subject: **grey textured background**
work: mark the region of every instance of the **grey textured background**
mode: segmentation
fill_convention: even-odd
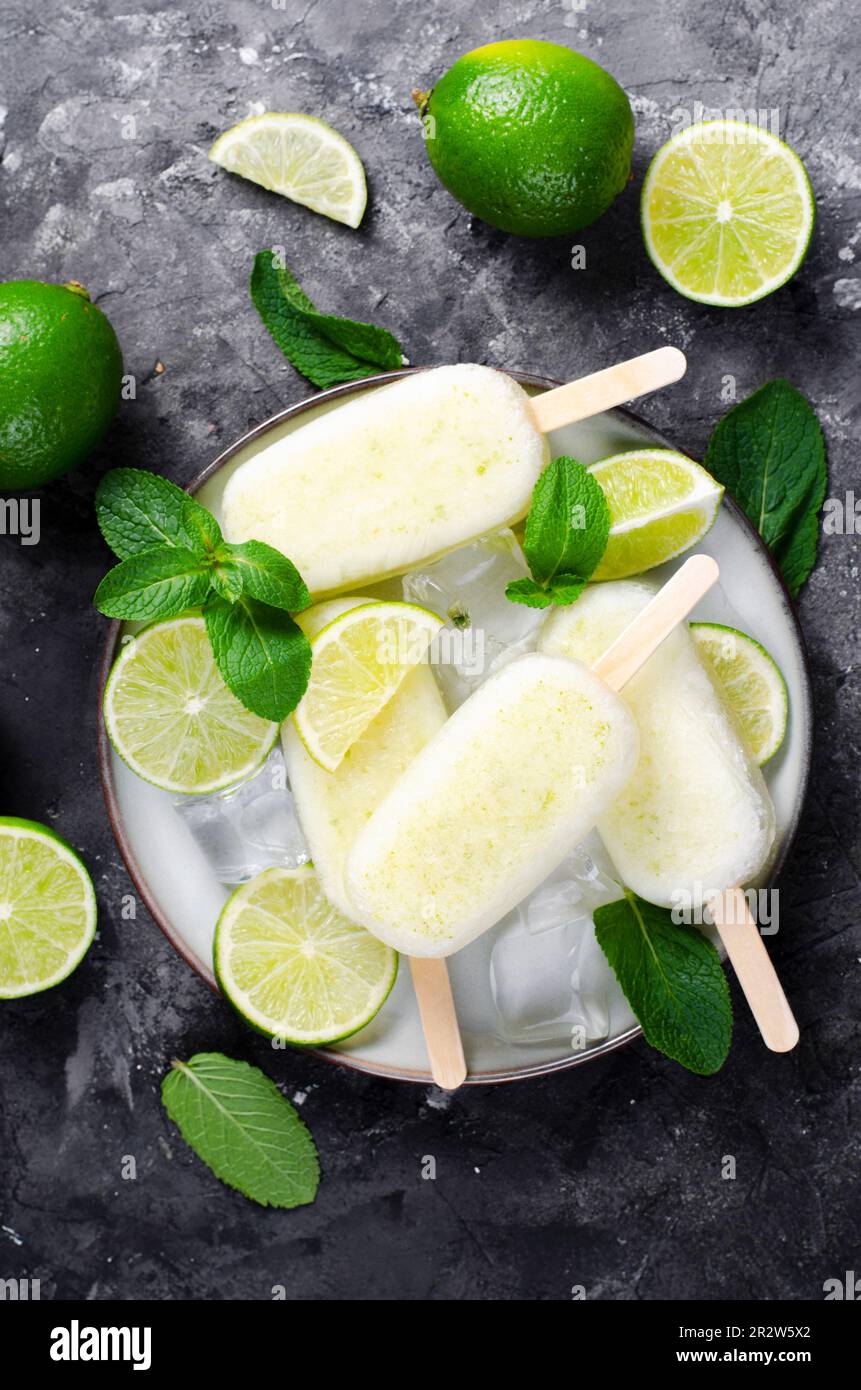
[[[573,1283],[600,1299],[821,1297],[823,1279],[861,1266],[858,1242],[859,722],[857,537],[828,536],[800,605],[815,675],[818,723],[812,792],[781,902],[784,930],[772,945],[803,1029],[799,1049],[784,1059],[764,1052],[742,1007],[727,1068],[706,1082],[688,1075],[640,1043],[590,1067],[542,1081],[445,1096],[338,1071],[309,1056],[272,1054],[186,968],[141,909],[136,922],[120,921],[120,898],[131,889],[104,813],[96,774],[95,699],[104,625],[88,601],[109,560],[94,524],[92,498],[99,472],[117,463],[148,466],[184,483],[243,430],[310,390],[279,356],[252,309],[245,286],[254,251],[278,243],[319,305],[390,325],[417,364],[469,359],[567,377],[668,340],[689,352],[688,384],[646,404],[644,414],[697,456],[720,412],[722,376],[735,375],[740,395],[785,373],[813,399],[828,434],[833,496],[858,485],[861,173],[858,16],[837,0],[777,5],[771,0],[585,0],[585,4],[307,0],[148,5],[122,0],[61,4],[0,0],[0,278],[82,279],[112,319],[138,386],[91,465],[42,492],[42,543],[32,548],[0,536],[3,810],[52,822],[85,853],[100,892],[101,934],[85,963],[63,989],[1,1008],[0,1276],[40,1277],[44,1297],[265,1299],[279,1282],[296,1298],[566,1299]],[[541,36],[573,45],[606,65],[630,93],[637,119],[635,182],[599,224],[581,234],[589,269],[572,273],[567,241],[522,242],[473,222],[436,181],[425,158],[409,89],[431,84],[461,52],[496,37]],[[638,233],[638,186],[649,157],[670,132],[673,109],[705,106],[779,107],[781,131],[806,161],[820,210],[812,251],[798,279],[765,303],[733,314],[704,309],[678,298],[650,268]],[[170,1058],[213,1047],[264,1064],[299,1101],[320,1147],[324,1178],[316,1206],[289,1213],[259,1210],[219,1185],[183,1145],[160,1108],[158,1084]],[[357,234],[220,173],[204,156],[215,133],[262,107],[319,113],[353,141],[368,167],[371,205]],[[720,1180],[722,1155],[737,1156],[737,1181]],[[437,1157],[437,1181],[420,1180],[424,1154]],[[137,1181],[121,1180],[121,1159],[136,1156]]]

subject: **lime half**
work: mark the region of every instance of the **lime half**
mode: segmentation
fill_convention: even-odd
[[[593,576],[594,580],[618,579],[643,572],[674,558],[699,542],[714,523],[724,490],[706,470],[684,455],[666,449],[640,449],[612,456],[596,463],[589,469],[605,493],[611,514],[611,528],[607,548],[601,562]]]
[[[697,122],[678,133],[656,153],[645,178],[641,207],[643,233],[649,257],[671,286],[690,299],[716,306],[741,307],[769,295],[796,273],[806,254],[814,224],[814,201],[807,174],[798,156],[774,135],[754,125],[733,121]]]
[[[209,150],[209,158],[224,168],[330,218],[355,228],[361,222],[367,199],[365,174],[361,160],[351,145],[329,125],[317,118],[302,114],[271,112],[247,118],[220,136]]]
[[[248,776],[260,766],[274,746],[280,726],[248,711],[226,686],[216,666],[202,616],[190,615],[154,624],[127,641],[109,676],[105,691],[103,709],[106,728],[115,750],[135,773],[163,789],[182,794],[198,794],[216,791]]]
[[[12,817],[0,817],[0,998],[10,999],[40,992],[61,982],[77,967],[93,940],[97,918],[96,899],[92,881],[82,861],[69,845],[47,827],[36,822]]]
[[[313,868],[269,869],[235,891],[224,907],[215,932],[214,961],[216,976],[227,998],[248,1023],[266,1034],[297,1045],[320,1045],[344,1039],[366,1025],[378,1012],[395,981],[398,960],[396,952],[335,909],[324,896]]]
[[[788,693],[783,675],[771,656],[755,639],[734,628],[710,623],[692,623],[690,627],[702,660],[712,675],[722,697],[733,713],[756,760],[761,765],[774,756],[783,741],[788,721]]]
[[[413,604],[337,598],[305,611],[296,618],[311,642],[312,666],[308,687],[293,716],[298,733],[311,757],[328,771],[334,771],[355,742],[393,696],[410,670],[425,661],[430,642],[444,624],[436,614]]]

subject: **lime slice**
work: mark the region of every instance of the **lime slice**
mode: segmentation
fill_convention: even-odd
[[[76,852],[49,828],[33,821],[0,816],[0,998],[16,998],[47,990],[67,977],[77,967],[94,938],[97,918],[96,898],[91,878]]]
[[[437,615],[413,604],[345,599],[335,599],[299,614],[297,620],[311,640],[312,668],[308,687],[293,716],[298,733],[311,757],[328,771],[334,771],[352,746],[396,692],[409,670],[425,660],[429,644],[444,623]]]
[[[691,623],[690,628],[702,660],[712,676],[723,699],[734,715],[757,762],[762,765],[776,753],[784,739],[788,717],[788,693],[784,678],[778,666],[761,644],[743,632],[723,625],[708,623]]]
[[[590,470],[606,495],[611,515],[611,528],[607,548],[593,580],[618,579],[648,570],[681,554],[703,538],[715,520],[724,490],[705,469],[684,455],[666,449],[640,449],[608,457],[591,466]]]
[[[220,136],[209,150],[209,158],[222,167],[332,219],[356,228],[361,221],[368,200],[364,169],[358,154],[342,136],[322,120],[303,114],[270,112],[243,120]]]
[[[227,998],[249,1024],[268,1035],[299,1045],[319,1045],[344,1039],[366,1025],[378,1012],[396,980],[398,957],[393,950],[363,928],[348,920],[324,898],[315,871],[308,866],[295,869],[270,868],[235,891],[223,909],[215,931],[214,962],[217,979]]]
[[[103,711],[107,732],[116,751],[137,775],[166,790],[187,795],[213,792],[245,778],[260,766],[274,746],[280,726],[248,711],[226,686],[215,663],[202,616],[191,615],[154,624],[127,641],[109,676],[104,695]]]
[[[656,153],[645,178],[641,207],[644,238],[649,257],[670,285],[686,297],[712,306],[741,307],[767,296],[793,276],[806,255],[814,223],[814,200],[805,169],[796,154],[773,134],[742,122],[719,121],[693,124],[677,134]]]

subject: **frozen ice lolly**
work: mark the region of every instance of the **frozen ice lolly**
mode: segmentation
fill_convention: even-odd
[[[415,956],[444,956],[454,952],[495,923],[545,878],[571,847],[587,835],[632,774],[637,758],[637,727],[623,701],[585,666],[536,653],[518,658],[485,682],[431,739],[369,819],[348,856],[346,888],[353,905],[352,916],[398,949]]]
[[[330,593],[414,568],[415,564],[525,515],[535,481],[549,458],[547,442],[530,416],[526,391],[504,373],[479,365],[461,364],[420,372],[358,397],[317,418],[262,450],[233,474],[225,489],[222,512],[225,536],[235,542],[252,538],[269,543],[292,558],[313,594]]]
[[[282,743],[288,775],[302,829],[326,897],[349,918],[355,914],[344,885],[344,867],[349,850],[373,812],[418,753],[445,722],[447,715],[438,686],[429,665],[419,665],[409,672],[396,693],[349,750],[335,772],[326,771],[308,755],[292,720],[285,721],[282,730]],[[356,600],[345,600],[338,606],[345,612]]]
[[[228,541],[266,541],[292,558],[313,595],[334,593],[403,572],[526,515],[535,481],[550,458],[545,433],[677,381],[685,372],[685,357],[677,348],[666,346],[530,398],[514,380],[500,371],[474,364],[438,367],[369,391],[317,417],[274,442],[238,467],[226,484],[220,515]]]
[[[700,660],[686,624],[679,625],[626,686],[622,697],[636,718],[640,734],[640,758],[634,775],[598,819],[598,829],[624,884],[650,902],[669,907],[679,901],[678,894],[690,895],[694,905],[713,892],[751,881],[764,868],[775,837],[774,811],[764,780]],[[638,581],[618,581],[592,585],[572,607],[554,613],[542,630],[538,649],[549,656],[572,658],[591,665],[655,595],[654,586]]]

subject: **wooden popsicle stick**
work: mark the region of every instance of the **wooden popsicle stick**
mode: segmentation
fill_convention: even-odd
[[[467,1070],[446,960],[441,958],[410,957],[410,968],[429,1057],[433,1079],[441,1089],[456,1090],[466,1080]]]
[[[647,353],[553,389],[530,399],[529,406],[536,427],[544,433],[621,405],[679,380],[686,372],[686,358],[678,348],[668,346]]]
[[[713,920],[766,1046],[773,1051],[782,1053],[792,1050],[799,1040],[799,1029],[757,925],[750,912],[743,889],[738,885],[712,897],[708,904]]]
[[[716,581],[719,575],[719,567],[713,558],[704,554],[698,554],[688,559],[610,646],[592,669],[617,693],[636,673],[678,624],[685,619],[696,604]]]

